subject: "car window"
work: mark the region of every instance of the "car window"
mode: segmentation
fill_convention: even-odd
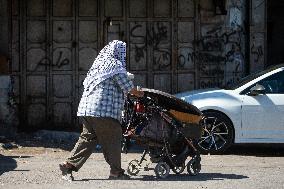
[[[259,84],[263,85],[265,88],[265,93],[270,94],[275,94],[284,93],[284,71],[282,71],[277,73],[276,73],[260,81]]]
[[[265,89],[265,93],[268,94],[284,94],[284,71],[280,71],[280,72],[274,74],[270,76],[259,81],[258,84],[263,85]],[[247,94],[254,85],[252,86],[251,86],[242,92],[242,94]]]
[[[235,83],[230,86],[226,86],[225,89],[232,90],[234,90],[240,87],[257,78],[271,71],[284,66],[283,64],[279,64],[281,65],[272,66],[268,68],[265,70],[258,72],[252,74],[240,79],[239,81]]]

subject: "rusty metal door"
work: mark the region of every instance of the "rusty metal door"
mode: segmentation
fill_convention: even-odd
[[[103,9],[106,22],[105,28],[105,43],[114,37],[127,41],[128,47],[128,70],[135,74],[135,84],[145,87],[153,88],[172,93],[191,89],[195,88],[195,68],[193,52],[194,52],[193,42],[195,38],[195,5],[193,0],[131,0],[127,1],[109,0],[105,0]],[[125,7],[122,6],[124,1]]]
[[[14,0],[11,2],[11,23],[12,29],[11,46],[12,70],[16,92],[16,96],[21,108],[21,122],[24,129],[36,129],[47,128],[61,130],[74,129],[78,122],[76,114],[79,101],[83,90],[82,83],[87,71],[93,62],[99,50],[108,42],[114,39],[119,39],[127,42],[127,55],[128,70],[135,74],[135,84],[145,87],[157,89],[172,93],[195,88],[196,68],[193,56],[193,42],[195,38],[195,7],[194,0],[55,0],[28,0],[24,1]]]
[[[31,129],[47,128],[61,130],[71,129],[74,130],[77,120],[76,114],[78,102],[82,92],[82,82],[97,53],[99,47],[98,16],[98,2],[95,0],[59,0],[54,1],[38,0],[29,0],[23,1],[13,0],[11,4],[12,19],[11,23],[13,29],[11,45],[12,63],[12,69],[15,80],[15,86],[17,99],[20,104],[21,112],[21,120],[22,128]]]
[[[71,128],[76,122],[76,116],[78,103],[82,92],[82,81],[85,77],[86,72],[90,67],[96,57],[99,46],[98,37],[98,5],[97,1],[91,0],[58,0],[52,2],[52,17],[50,18],[52,22],[52,45],[51,56],[53,59],[52,70],[50,70],[51,88],[52,94],[50,95],[52,98],[49,105],[51,109],[50,119],[56,127],[65,128]]]
[[[196,69],[194,61],[194,49],[193,42],[195,38],[195,4],[193,0],[130,0],[126,1],[120,0],[104,0],[102,4],[103,25],[104,29],[104,44],[113,39],[120,39],[126,41],[128,49],[127,55],[128,70],[135,75],[135,84],[145,87],[157,89],[171,93],[194,89],[195,87]]]
[[[193,89],[195,86],[195,69],[194,60],[192,56],[193,49],[194,49],[192,44],[195,37],[195,30],[194,26],[195,16],[195,6],[193,0],[181,0],[177,1],[173,0],[156,0],[152,1],[142,0],[131,0],[129,3],[127,13],[127,35],[129,43],[129,55],[128,60],[129,66],[129,70],[135,74],[135,80],[136,84],[146,87],[153,88],[172,93],[180,91]]]

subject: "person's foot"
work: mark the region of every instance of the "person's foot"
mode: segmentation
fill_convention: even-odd
[[[130,176],[126,174],[122,173],[118,175],[112,175],[112,173],[109,177],[110,180],[130,180]]]
[[[59,164],[59,167],[62,173],[62,178],[63,180],[72,181],[74,180],[74,178],[72,174],[72,171],[74,171],[74,166],[66,162],[64,163]]]

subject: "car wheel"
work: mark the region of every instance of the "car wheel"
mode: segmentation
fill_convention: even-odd
[[[203,128],[203,133],[201,138],[198,142],[198,149],[199,149],[201,153],[206,154],[210,153],[212,154],[216,154],[224,152],[233,142],[234,132],[232,124],[228,117],[223,114],[219,112],[207,111],[208,112],[203,112],[204,116],[204,118],[201,123]]]

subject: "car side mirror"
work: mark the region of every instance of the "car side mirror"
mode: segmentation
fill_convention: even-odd
[[[251,88],[249,93],[247,94],[250,96],[256,96],[261,94],[265,94],[265,87],[263,85],[257,84]]]

